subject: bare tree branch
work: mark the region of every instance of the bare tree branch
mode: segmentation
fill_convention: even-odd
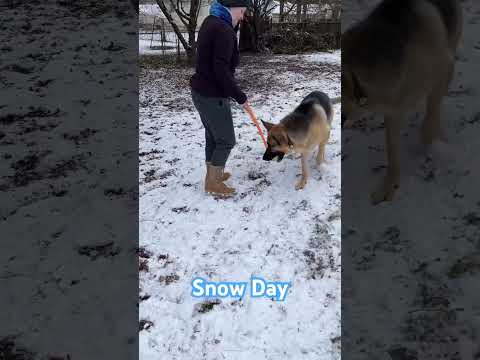
[[[177,0],[177,4],[178,13],[183,15],[188,18],[189,17],[189,13],[187,13],[183,6],[183,1],[181,0]],[[178,6],[179,3],[180,6]]]
[[[272,0],[265,0],[262,7],[262,14],[266,14],[267,13],[267,9],[272,2]],[[275,3],[274,5],[274,9],[276,7]]]
[[[175,33],[179,39],[186,51],[190,48],[189,45],[185,39],[178,26],[175,22],[173,18],[165,5],[164,0],[156,0],[157,3],[165,17],[172,27]]]
[[[162,12],[174,31],[186,52],[189,62],[192,63],[195,57],[197,44],[196,39],[196,30],[198,21],[198,17],[200,12],[201,2],[207,0],[190,0],[188,13],[184,6],[183,0],[156,0],[157,5],[159,6]],[[188,33],[188,41],[179,27],[183,25]],[[177,23],[171,14],[176,14],[178,18]],[[168,9],[167,5],[170,5],[171,9]]]
[[[275,4],[274,6],[272,6],[269,10],[268,8],[265,12],[265,15],[268,16],[275,10],[276,6]]]
[[[185,27],[188,27],[188,17],[187,15],[183,15],[178,7],[178,1],[180,0],[177,0],[177,5],[175,5],[174,0],[170,0],[170,5],[171,3],[172,8],[175,12]]]
[[[285,12],[285,16],[286,15],[290,14],[295,7],[296,5],[297,4],[293,3],[290,8],[291,9],[289,9]]]

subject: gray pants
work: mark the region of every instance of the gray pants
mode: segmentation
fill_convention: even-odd
[[[231,109],[230,100],[225,98],[211,97],[204,97],[193,91],[192,96],[193,102],[199,114],[205,129],[205,137],[206,141],[205,152],[205,158],[206,162],[210,162],[215,166],[224,167],[231,151],[235,144],[235,136]]]

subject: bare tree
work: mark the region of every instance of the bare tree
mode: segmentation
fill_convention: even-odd
[[[196,41],[196,32],[198,17],[202,0],[190,0],[188,11],[184,6],[186,1],[182,0],[156,0],[157,3],[165,17],[170,24],[186,52],[189,63],[193,63],[195,59],[196,55],[197,42]],[[181,26],[185,27],[188,35],[188,39],[185,38],[180,28]],[[176,22],[171,13],[175,13],[180,21],[180,25]]]
[[[277,4],[274,0],[252,0],[252,6],[241,25],[240,44],[241,50],[262,51],[262,46],[259,41],[262,34],[264,34],[267,29],[270,22],[270,17]]]
[[[333,19],[340,19],[341,12],[342,0],[319,0],[319,4],[321,8],[326,5],[329,5],[332,11],[332,15]]]
[[[280,0],[280,7],[279,22],[284,22],[285,18],[292,12],[292,10],[296,8],[297,4],[295,1],[292,1]]]
[[[302,6],[302,0],[297,0],[296,5],[296,22],[299,23],[301,22],[301,17],[302,9],[301,4]]]
[[[342,1],[340,0],[329,0],[329,2],[332,8],[333,12],[333,18],[338,20],[339,18],[340,20],[341,15]]]
[[[307,21],[309,12],[309,7],[310,7],[308,2],[305,2],[303,6],[303,16],[302,21],[305,22]]]

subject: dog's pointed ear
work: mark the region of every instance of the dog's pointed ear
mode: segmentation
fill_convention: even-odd
[[[261,120],[262,122],[262,123],[267,130],[267,131],[271,131],[270,130],[274,125],[275,124],[271,123]]]

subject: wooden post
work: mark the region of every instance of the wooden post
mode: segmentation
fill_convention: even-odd
[[[301,22],[301,18],[302,8],[301,6],[302,2],[301,0],[297,0],[296,7],[296,22],[299,23]]]
[[[180,57],[180,42],[178,36],[176,37],[177,47],[177,62],[180,62],[181,58]]]
[[[153,38],[154,34],[155,26],[156,17],[154,15],[154,20],[152,26],[151,40],[150,43],[150,49],[152,49]]]
[[[284,12],[285,0],[281,0],[279,1],[280,5],[280,9],[279,20],[280,23],[283,22]]]
[[[161,41],[162,53],[164,57],[165,55],[166,40],[165,33],[165,25],[163,21],[162,19],[162,21],[160,30],[161,34]]]

